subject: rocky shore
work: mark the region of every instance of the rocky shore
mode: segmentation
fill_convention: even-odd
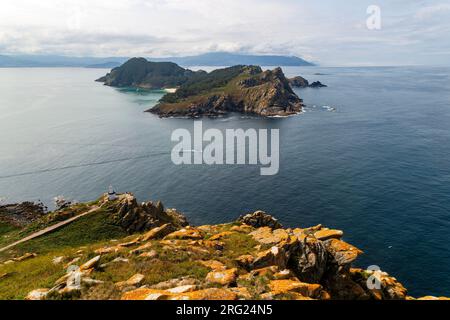
[[[6,292],[14,282],[14,290],[23,287],[23,298],[31,300],[54,299],[111,299],[134,300],[246,300],[256,299],[271,300],[275,299],[286,300],[413,300],[403,285],[395,278],[380,270],[365,270],[355,266],[356,260],[363,252],[358,248],[344,241],[344,231],[327,228],[321,225],[310,227],[284,228],[278,220],[263,211],[259,211],[241,216],[234,222],[216,225],[189,226],[186,218],[175,209],[165,209],[160,202],[138,203],[132,194],[123,194],[113,201],[109,201],[106,195],[93,203],[85,204],[86,209],[98,208],[98,212],[84,217],[86,228],[82,233],[102,232],[95,217],[125,231],[125,237],[88,243],[68,249],[55,247],[49,251],[20,253],[19,249],[11,250],[5,255],[0,257],[0,292]],[[37,273],[39,268],[45,269],[47,287],[37,288],[20,282],[20,272]],[[419,299],[435,300],[444,298],[428,296]],[[73,226],[63,233],[77,232],[77,228]],[[42,235],[41,242],[52,235]],[[37,247],[30,244],[25,250]]]

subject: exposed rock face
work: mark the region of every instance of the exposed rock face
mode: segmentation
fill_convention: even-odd
[[[302,88],[309,88],[307,87],[313,88],[328,87],[319,81],[316,81],[310,84],[309,81],[302,77],[300,76],[296,76],[298,77],[291,78],[288,80],[290,85],[293,87]]]
[[[327,86],[323,84],[319,81],[316,81],[312,83],[309,86],[309,87],[314,88],[316,88],[327,87]]]
[[[134,87],[150,89],[172,88],[180,86],[196,73],[195,72],[181,67],[174,63],[168,62],[150,62],[143,58],[132,58],[121,66],[113,69],[109,74],[96,80],[97,82],[102,82],[106,85],[116,87]]]
[[[296,76],[298,77],[290,78],[289,81],[290,85],[293,87],[305,88],[309,86],[309,81],[304,78],[300,76]]]
[[[263,72],[260,67],[250,66],[241,66],[237,75],[230,79],[226,78],[218,83],[216,87],[210,87],[205,91],[200,90],[191,94],[194,89],[181,87],[179,92],[186,92],[185,96],[180,96],[180,93],[172,98],[168,94],[157,106],[147,111],[157,114],[161,117],[168,117],[179,116],[184,117],[219,116],[231,112],[235,112],[260,115],[263,116],[285,116],[295,114],[301,111],[303,106],[302,100],[293,92],[288,81],[280,68]],[[232,67],[234,71],[238,67]]]
[[[303,281],[313,283],[319,283],[321,280],[327,268],[328,256],[326,249],[322,242],[312,238],[306,238],[301,243],[299,250],[294,251],[289,262],[292,269],[299,278]]]
[[[0,206],[0,222],[6,223],[16,227],[23,227],[37,220],[46,214],[47,209],[42,203],[24,202],[19,204],[9,204]]]
[[[166,226],[163,230],[155,230],[156,236],[161,236],[161,234],[169,231],[173,231],[184,226],[188,225],[186,218],[175,210],[173,209],[169,209],[165,210],[161,202],[154,203],[152,202],[147,202],[142,204],[138,204],[136,198],[130,194],[122,195],[110,209],[112,213],[112,217],[115,222],[130,233],[140,232],[163,226],[165,224],[170,224],[170,226]]]
[[[282,226],[278,221],[278,220],[264,212],[265,211],[256,211],[256,212],[242,216],[236,221],[257,228],[264,227],[268,227],[272,229],[278,229],[282,228]]]

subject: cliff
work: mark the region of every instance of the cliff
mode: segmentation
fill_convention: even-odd
[[[285,116],[295,114],[301,111],[303,106],[302,100],[294,93],[288,81],[280,68],[263,72],[261,68],[256,66],[235,66],[230,68],[216,70],[210,73],[196,76],[180,87],[176,93],[168,94],[161,99],[160,103],[148,111],[163,117],[197,117],[208,116],[213,117],[235,112],[265,116]]]
[[[362,270],[353,266],[363,251],[344,241],[343,231],[326,228],[320,225],[306,228],[284,228],[278,220],[261,211],[242,216],[233,222],[217,225],[189,226],[185,217],[174,209],[165,209],[160,202],[138,203],[132,194],[123,194],[113,201],[108,201],[106,194],[93,202],[74,205],[46,216],[38,224],[5,234],[0,241],[0,299],[112,299],[135,300],[221,300],[252,299],[327,300],[331,299],[366,300],[412,300],[404,286],[393,277],[381,271]],[[78,218],[59,230],[47,233],[43,232],[37,237],[2,252],[1,246],[18,238],[40,230],[37,226],[44,227],[69,216]],[[445,299],[432,297],[420,299]]]

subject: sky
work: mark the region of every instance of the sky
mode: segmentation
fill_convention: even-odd
[[[327,0],[110,0],[2,0],[0,6],[0,54],[53,54],[73,56],[133,56],[158,57],[192,55],[208,52],[225,51],[240,53],[294,55],[327,66],[364,65],[450,65],[450,0],[347,0],[343,1]]]

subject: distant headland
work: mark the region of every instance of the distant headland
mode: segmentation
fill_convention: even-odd
[[[241,54],[225,52],[214,52],[197,55],[174,57],[153,58],[149,57],[146,59],[156,62],[173,62],[183,66],[217,66],[250,65],[275,66],[313,66],[314,64],[296,56],[270,55],[257,55]],[[52,55],[0,55],[0,68],[33,67],[73,67],[96,68],[111,68],[118,67],[129,59],[129,57],[76,57]]]

